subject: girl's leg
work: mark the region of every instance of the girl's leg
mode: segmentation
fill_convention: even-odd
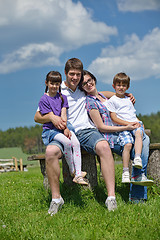
[[[58,134],[53,138],[63,144],[64,148],[64,152],[66,161],[69,167],[69,170],[71,174],[74,174],[75,170],[73,159],[73,155],[72,151],[71,140],[67,138],[64,134],[60,133]]]
[[[76,176],[80,176],[81,174],[81,164],[82,160],[81,159],[81,155],[80,144],[76,136],[73,131],[70,132],[72,133],[71,140],[73,152],[73,156],[75,169],[75,174]]]

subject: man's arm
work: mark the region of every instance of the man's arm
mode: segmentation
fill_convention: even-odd
[[[35,122],[43,124],[48,122],[52,122],[54,126],[58,129],[62,130],[66,128],[66,122],[62,120],[62,118],[58,116],[54,115],[54,113],[52,112],[47,113],[49,114],[41,115],[42,114],[38,111],[37,111],[34,117],[34,120]]]
[[[114,92],[106,91],[102,91],[101,93],[107,98],[109,99],[110,98],[114,95],[116,94]]]

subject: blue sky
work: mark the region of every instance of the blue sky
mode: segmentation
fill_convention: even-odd
[[[160,89],[160,0],[79,0],[6,0],[0,2],[0,97],[1,107],[0,130],[4,131],[10,128],[21,127],[27,126],[28,127],[35,125],[33,118],[37,108],[38,102],[44,91],[45,87],[45,76],[51,70],[56,70],[60,71],[65,81],[64,68],[65,62],[70,58],[75,57],[80,58],[84,65],[84,69],[88,69],[96,76],[98,81],[97,86],[98,90],[106,90],[113,91],[112,84],[113,77],[117,72],[124,71],[131,77],[131,86],[128,91],[133,93],[136,99],[136,104],[137,114],[148,114],[160,112],[160,97],[159,93]]]

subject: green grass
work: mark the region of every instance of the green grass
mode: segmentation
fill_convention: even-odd
[[[9,148],[0,148],[0,159],[9,159],[13,157],[17,158],[19,160],[21,157],[23,161],[23,165],[36,165],[40,162],[38,161],[29,161],[27,160],[28,156],[33,155],[31,154],[27,154],[23,153],[22,149],[19,147],[13,147]]]
[[[0,239],[3,240],[19,239],[28,240],[32,239],[37,240],[43,239],[48,240],[52,239],[59,240],[70,240],[74,239],[81,240],[121,240],[125,239],[130,240],[132,239],[137,240],[141,239],[150,240],[156,240],[160,239],[160,222],[159,218],[160,200],[160,188],[156,185],[150,188],[148,192],[148,201],[143,204],[131,204],[128,200],[129,187],[121,184],[121,179],[122,165],[116,165],[116,192],[118,208],[115,212],[108,212],[105,206],[106,192],[105,186],[103,180],[99,178],[99,184],[93,192],[78,185],[71,187],[64,185],[61,177],[60,183],[61,193],[65,201],[64,208],[51,218],[47,213],[50,204],[51,196],[50,192],[46,192],[43,187],[43,176],[41,175],[39,167],[30,167],[28,172],[12,172],[0,174]]]

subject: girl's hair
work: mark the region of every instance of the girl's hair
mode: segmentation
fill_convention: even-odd
[[[61,74],[57,71],[50,71],[46,76],[46,83],[50,82],[49,81],[53,83],[53,82],[56,83],[57,83],[57,82],[61,84],[62,82],[62,78]],[[64,102],[64,100],[61,93],[61,86],[59,86],[59,91],[60,97],[62,101],[62,106]],[[48,86],[46,86],[45,92],[46,94],[48,90]]]
[[[83,77],[80,81],[79,84],[79,88],[80,90],[85,92],[86,93],[82,86],[84,78],[85,75],[89,75],[95,82],[96,85],[97,81],[97,80],[95,76],[90,72],[86,70],[83,70]]]
[[[125,74],[126,73],[121,72],[117,74],[116,74],[113,79],[113,84],[116,85],[116,83],[122,82],[127,84],[128,89],[130,85],[130,77]]]

